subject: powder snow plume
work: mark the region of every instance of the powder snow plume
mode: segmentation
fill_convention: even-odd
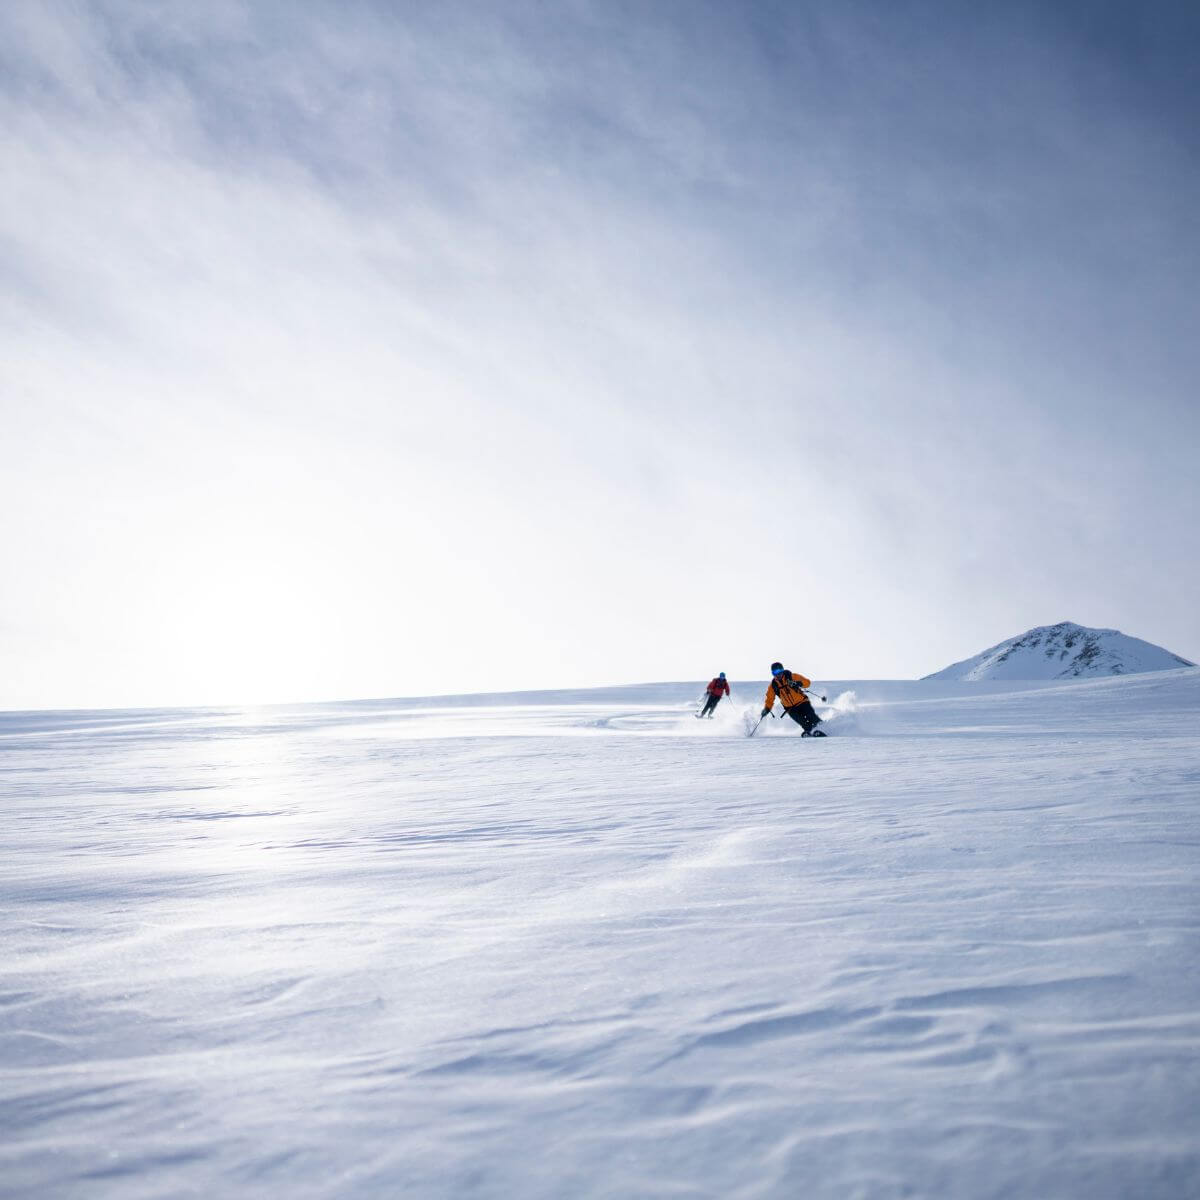
[[[855,716],[858,710],[855,690],[843,690],[828,704],[818,702],[815,706],[823,722],[828,728],[827,732],[848,733],[857,731],[857,722]]]

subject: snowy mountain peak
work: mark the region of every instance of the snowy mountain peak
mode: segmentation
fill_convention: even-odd
[[[968,681],[1018,679],[1032,680],[1129,674],[1194,666],[1191,662],[1158,646],[1111,629],[1093,629],[1069,621],[1050,626],[1036,627],[987,649],[974,657],[954,664],[924,678]]]

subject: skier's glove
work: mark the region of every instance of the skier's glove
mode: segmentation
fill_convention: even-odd
[[[765,718],[771,710],[768,707],[764,706],[762,710],[760,715],[760,719]]]

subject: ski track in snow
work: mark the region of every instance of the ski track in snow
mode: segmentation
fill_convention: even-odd
[[[1200,669],[1055,685],[853,682],[824,684],[830,739],[802,741],[792,723],[768,719],[748,741],[741,716],[757,717],[763,689],[742,687],[711,721],[695,721],[692,684],[527,696],[177,712],[0,714],[0,795],[4,800],[0,1000],[0,1195],[55,1198],[460,1196],[1179,1197],[1200,1195]]]

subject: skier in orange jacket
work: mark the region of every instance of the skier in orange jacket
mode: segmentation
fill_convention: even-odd
[[[816,713],[804,689],[812,687],[812,680],[784,668],[779,661],[771,665],[772,679],[768,686],[760,720],[772,710],[776,696],[781,700],[785,713],[803,727],[803,737],[823,737],[828,736],[817,727],[822,721]]]

